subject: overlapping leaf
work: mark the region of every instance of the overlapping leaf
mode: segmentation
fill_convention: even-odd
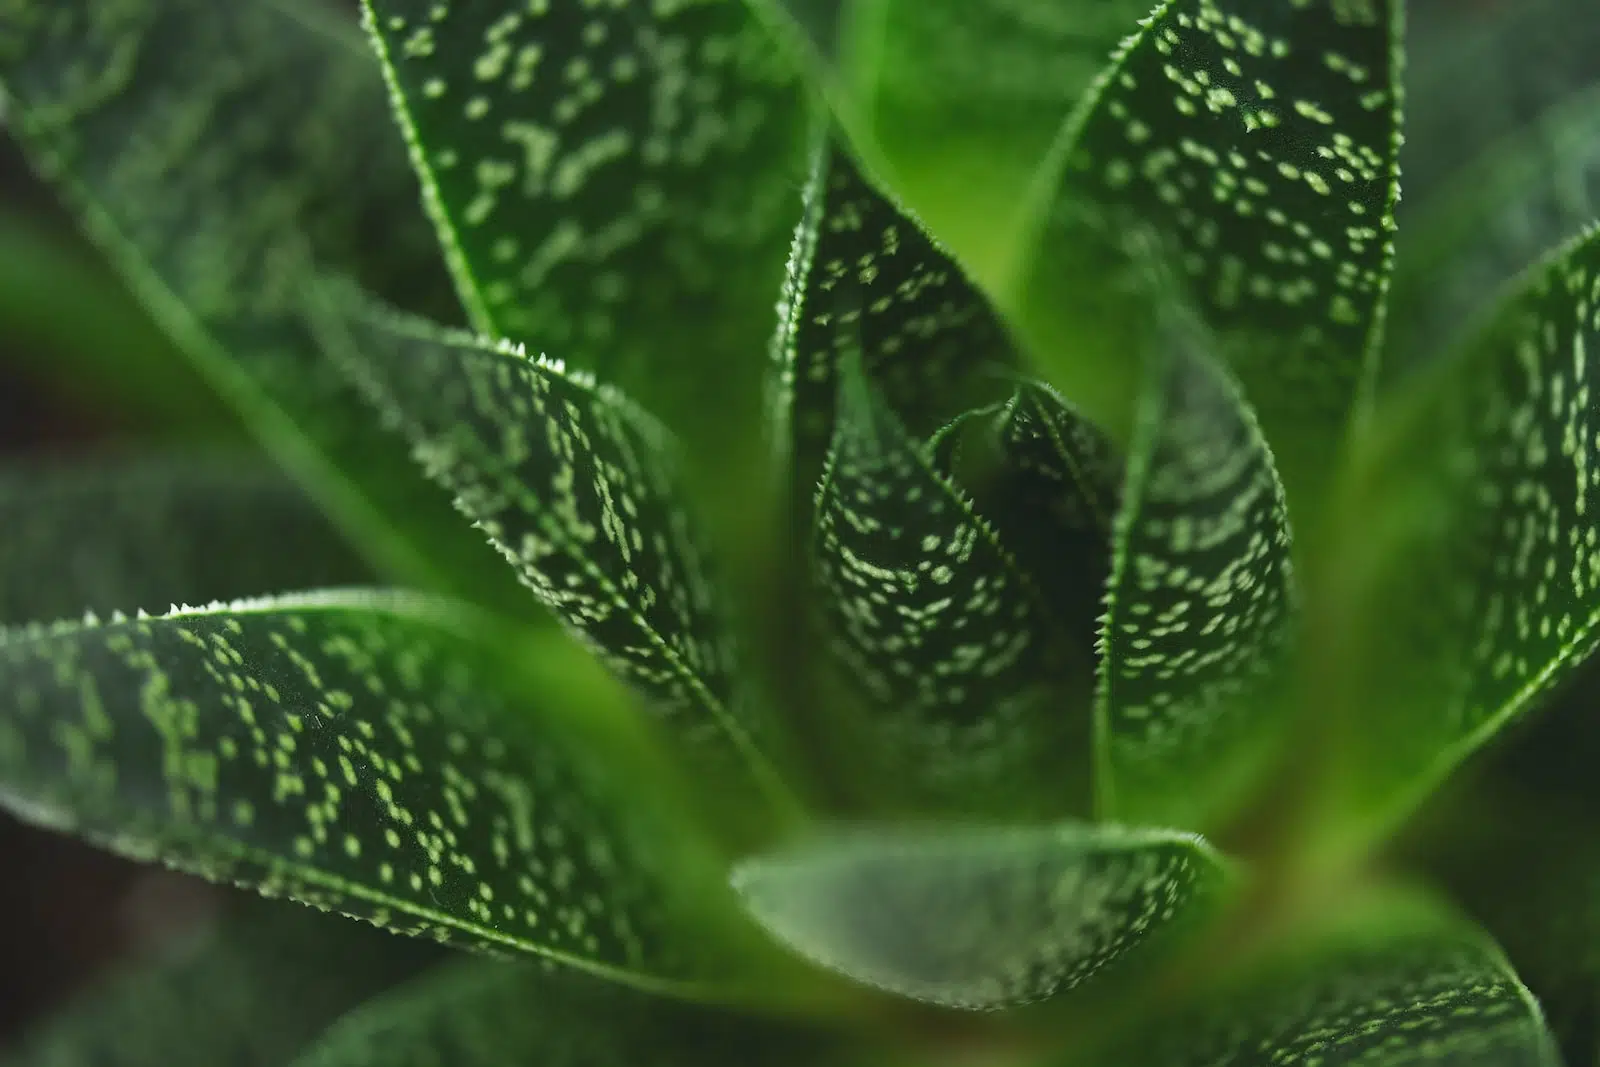
[[[366,918],[391,929],[500,952],[525,951],[646,984],[688,980],[718,951],[715,928],[693,923],[711,901],[695,883],[700,845],[676,820],[670,793],[641,804],[639,794],[655,780],[617,732],[603,727],[614,693],[574,668],[567,646],[524,643],[516,652],[526,685],[502,689],[505,666],[477,656],[470,622],[451,608],[402,596],[333,592],[80,626],[11,631],[0,638],[0,802],[26,819],[78,832],[119,852]]]
[[[0,553],[0,623],[13,624],[78,616],[88,609],[99,613],[159,609],[165,606],[350,583],[368,577],[368,571],[300,490],[257,457],[217,455],[189,458],[168,454],[85,462],[56,462],[0,469],[0,527],[6,534]]]
[[[818,499],[813,560],[832,649],[867,695],[877,742],[893,757],[899,778],[970,810],[983,807],[985,794],[1001,788],[1039,796],[1059,789],[1057,811],[1062,810],[1068,769],[1083,753],[1082,715],[1075,715],[1069,687],[1072,667],[1079,667],[1078,683],[1088,682],[1088,665],[1074,662],[1037,590],[957,487],[935,470],[853,360],[844,369],[832,449]]]
[[[8,1067],[281,1067],[341,1014],[430,964],[435,954],[419,943],[384,935],[368,927],[290,904],[265,901],[241,901],[196,943],[186,937],[156,958],[128,964],[25,1037],[17,1053],[0,1059]]]
[[[758,363],[753,357],[768,336],[806,137],[805,101],[789,70],[741,5],[721,0],[510,5],[424,0],[366,0],[370,28],[386,66],[462,296],[477,330],[537,346],[642,396],[680,431],[722,432],[737,420],[731,406],[718,421],[699,418],[710,394],[737,401],[756,396]]]
[[[995,370],[1015,362],[1013,347],[987,301],[917,223],[867,181],[844,148],[827,143],[819,149],[806,197],[808,206],[795,238],[795,253],[775,353],[777,431],[786,438],[775,443],[789,459],[796,490],[809,498],[814,491],[833,430],[840,364],[848,352],[859,352],[866,375],[914,436],[922,438],[965,409],[976,407]]]
[[[1591,232],[1539,266],[1482,337],[1394,401],[1361,458],[1336,554],[1316,581],[1323,610],[1344,629],[1345,644],[1320,650],[1337,666],[1338,685],[1306,696],[1343,727],[1344,777],[1351,801],[1371,813],[1405,811],[1459,762],[1521,713],[1594,648],[1600,613],[1600,561],[1591,514],[1600,480],[1592,365],[1600,336],[1600,237]]]
[[[380,74],[357,35],[321,8],[288,0],[56,2],[52,0],[6,0],[0,7],[0,80],[12,129],[88,231],[187,355],[287,466],[310,484],[335,517],[361,534],[362,546],[411,579],[446,584],[501,606],[500,585],[485,578],[494,560],[402,458],[389,451],[348,384],[321,359],[293,304],[315,261],[347,271],[405,305],[449,315],[449,291],[402,147],[390,130]]]
[[[1203,335],[1174,324],[1163,360],[1154,367],[1137,417],[1121,509],[1116,522],[1113,568],[1103,628],[1097,727],[1097,787],[1101,811],[1118,818],[1202,826],[1238,801],[1280,725],[1265,714],[1292,635],[1296,601],[1287,506],[1271,452],[1232,381],[1201,347]]]
[[[363,311],[350,313],[329,302],[329,349],[338,353],[375,405],[400,427],[431,477],[454,493],[458,507],[489,536],[522,581],[620,675],[657,704],[676,732],[694,746],[718,749],[746,760],[762,785],[782,792],[757,744],[769,741],[752,705],[736,685],[736,650],[681,494],[673,460],[674,444],[660,426],[613,390],[553,362]]]
[[[1205,844],[1189,834],[1068,825],[1053,828],[980,830],[866,831],[832,837],[743,863],[733,877],[750,913],[792,949],[858,982],[949,1007],[988,1010],[1023,1004],[1066,992],[1207,914],[1226,882],[1225,868]]]
[[[1274,949],[1239,980],[1214,984],[1185,1009],[1143,1020],[1134,1035],[1106,1050],[1096,1062],[1110,1065],[1139,1064],[1151,1067],[1254,1067],[1265,1064],[1305,1067],[1557,1067],[1561,1063],[1536,1004],[1496,947],[1480,931],[1418,899],[1399,895],[1346,905],[1317,929]]]
[[[490,1067],[526,1063],[618,1067],[644,1062],[663,1067],[696,1067],[716,1063],[758,1062],[776,1067],[856,1063],[855,1057],[843,1054],[837,1039],[787,1023],[764,1021],[653,1000],[618,988],[489,961],[473,961],[444,968],[364,1007],[340,1022],[307,1054],[294,1061],[296,1067],[428,1067]]]

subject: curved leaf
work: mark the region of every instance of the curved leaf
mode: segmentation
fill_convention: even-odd
[[[377,561],[411,580],[450,587],[504,608],[503,584],[487,578],[494,559],[376,429],[348,383],[321,358],[297,311],[298,292],[316,264],[348,271],[402,304],[449,315],[448,287],[401,144],[389,128],[381,76],[359,38],[321,6],[289,0],[96,0],[0,0],[0,83],[10,128],[92,238],[211,385]]]
[[[424,968],[435,955],[419,943],[388,936],[363,925],[280,902],[243,901],[196,942],[186,938],[156,959],[124,966],[25,1037],[16,1054],[0,1057],[3,1067],[281,1067],[345,1011]]]
[[[506,557],[519,579],[619,675],[655,703],[673,731],[692,746],[741,761],[775,800],[786,796],[770,763],[771,727],[737,684],[737,649],[713,585],[711,571],[681,498],[674,443],[660,426],[616,392],[551,360],[529,358],[519,349],[487,344],[368,313],[347,314],[330,303],[328,347],[346,364],[368,397],[406,435],[430,477],[451,491],[460,507]]]
[[[814,493],[834,426],[840,364],[849,352],[858,350],[866,375],[913,436],[925,436],[963,410],[980,405],[986,373],[1015,363],[1014,348],[986,299],[916,222],[870,184],[843,148],[826,143],[819,148],[807,195],[810,205],[795,237],[797,250],[775,347],[778,432],[788,438],[777,443],[788,459],[795,490],[809,498]]]
[[[1340,623],[1346,641],[1323,648],[1334,683],[1310,694],[1308,711],[1336,724],[1344,799],[1377,827],[1410,809],[1461,761],[1530,707],[1594,648],[1600,631],[1600,561],[1592,516],[1600,461],[1592,368],[1600,343],[1600,231],[1592,231],[1540,265],[1478,340],[1419,380],[1383,412],[1357,466],[1341,514],[1337,550],[1314,577],[1319,614]]]
[[[1094,1061],[1105,1065],[1140,1064],[1149,1067],[1466,1067],[1559,1067],[1560,1061],[1537,1006],[1497,948],[1480,931],[1415,897],[1393,895],[1346,905],[1310,933],[1276,946],[1231,981],[1213,982],[1184,1008],[1139,1020],[1137,1032],[1112,1045]]]
[[[856,981],[916,999],[956,1008],[987,1010],[1019,1005],[1064,993],[1207,914],[1226,877],[1220,860],[1199,838],[1174,832],[1069,824],[1047,829],[861,830],[744,861],[732,877],[750,912],[780,941],[817,963]]]
[[[0,467],[0,528],[6,531],[0,551],[0,623],[13,624],[77,616],[87,609],[105,613],[334,585],[368,578],[368,570],[292,482],[258,458],[247,455],[186,458],[172,454]]]
[[[474,960],[430,974],[360,1009],[335,1025],[313,1049],[294,1061],[295,1067],[432,1067],[495,1067],[529,1063],[616,1067],[645,1063],[658,1067],[707,1067],[714,1064],[759,1062],[777,1067],[854,1063],[854,1057],[842,1056],[838,1040],[790,1024],[770,1022],[660,1001],[630,991],[526,967]]]
[[[0,639],[0,802],[26,819],[76,831],[120,853],[345,912],[396,930],[489,950],[529,952],[646,985],[687,981],[718,949],[717,927],[702,921],[715,900],[704,887],[701,844],[678,823],[671,794],[640,800],[657,777],[606,720],[615,696],[574,667],[567,645],[518,644],[515,654],[529,681],[514,689],[495,685],[507,668],[476,654],[470,620],[447,606],[397,594],[331,593],[176,612],[169,616],[11,632]],[[540,703],[523,707],[512,694],[529,692]]]
[[[893,781],[966,811],[985,810],[997,800],[1004,811],[1020,802],[1060,814],[1071,798],[1063,783],[1085,749],[1082,715],[1073,715],[1071,683],[1088,681],[1088,665],[1067,662],[1070,652],[1037,591],[960,490],[938,472],[865,379],[857,361],[844,367],[832,449],[818,497],[813,561],[832,650],[869,701],[871,735],[895,768]]]
[[[710,394],[740,402],[756,395],[759,362],[750,358],[769,334],[773,293],[777,291],[807,128],[804,99],[789,70],[737,1],[705,0],[665,4],[634,0],[598,5],[569,0],[518,6],[421,0],[364,0],[370,26],[472,324],[480,332],[537,346],[643,396],[681,432],[718,432],[736,413],[731,405],[718,420],[703,417]]]
[[[1260,757],[1279,729],[1264,713],[1289,646],[1297,600],[1286,502],[1270,450],[1232,380],[1197,347],[1202,336],[1175,326],[1164,366],[1153,367],[1136,421],[1122,505],[1116,521],[1113,565],[1103,626],[1097,728],[1097,789],[1102,815],[1202,827],[1239,802],[1259,770]]]

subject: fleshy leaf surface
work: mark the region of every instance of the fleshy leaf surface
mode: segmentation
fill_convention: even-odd
[[[695,748],[720,750],[758,774],[760,785],[783,792],[761,748],[763,722],[737,683],[737,651],[703,546],[684,503],[675,457],[677,445],[664,428],[614,389],[548,359],[531,357],[515,346],[489,344],[369,310],[351,310],[335,296],[328,306],[329,349],[343,361],[371,401],[408,438],[420,463],[509,561],[517,577],[621,677],[654,702],[675,732]]]
[[[507,667],[477,654],[472,619],[453,606],[404,595],[350,592],[314,594],[138,618],[6,632],[0,641],[0,802],[29,821],[76,832],[120,853],[351,914],[394,930],[497,952],[528,952],[641,983],[687,981],[717,942],[704,926],[683,942],[681,922],[707,904],[691,904],[701,843],[676,820],[670,792],[644,804],[637,794],[654,780],[618,725],[604,726],[614,696],[592,677],[573,671],[570,646],[526,640],[515,652],[528,680],[501,688]]]
[[[716,430],[733,418],[701,419],[708,395],[755,397],[759,361],[781,272],[808,127],[804,97],[793,72],[740,3],[726,1],[500,4],[460,0],[366,0],[368,25],[382,59],[463,300],[475,330],[549,351],[646,399],[679,430]]]
[[[767,1021],[670,1002],[569,975],[482,959],[446,966],[360,1008],[335,1025],[309,1052],[294,1061],[295,1067],[429,1067],[503,1067],[507,1064],[539,1063],[557,1067],[620,1067],[643,1063],[658,1067],[701,1067],[706,1064],[752,1062],[787,1067],[854,1063],[834,1038],[788,1023]]]
[[[9,465],[0,469],[0,528],[6,531],[0,551],[0,625],[74,617],[89,609],[102,614],[273,593],[286,589],[324,587],[370,579],[369,571],[299,488],[260,458],[250,455],[147,454],[138,456]]]
[[[183,937],[153,958],[125,964],[26,1035],[15,1054],[0,1057],[6,1067],[282,1067],[340,1015],[427,966],[436,954],[420,943],[389,936],[363,925],[281,901],[235,901],[226,916],[203,933]]]
[[[1205,351],[1203,331],[1174,324],[1170,349],[1152,369],[1136,420],[1122,502],[1116,521],[1113,564],[1104,619],[1096,720],[1097,792],[1103,816],[1204,827],[1241,800],[1275,731],[1268,701],[1291,642],[1297,600],[1287,503],[1267,444],[1235,384]]]
[[[297,310],[298,292],[316,267],[343,270],[401,305],[449,318],[454,304],[408,162],[389,120],[380,71],[356,31],[323,7],[295,0],[111,0],[5,0],[0,5],[0,80],[10,132],[166,332],[245,422],[379,564],[411,581],[452,589],[504,608],[503,583],[490,580],[495,559],[367,417],[362,401],[317,349]]]
[[[1207,914],[1229,878],[1219,858],[1198,837],[1174,832],[1068,824],[1049,828],[851,831],[748,860],[734,870],[734,883],[750,912],[779,940],[820,965],[867,985],[948,1007],[989,1011],[1060,995]]]
[[[1593,391],[1594,354],[1600,347],[1600,231],[1590,231],[1535,268],[1481,336],[1398,395],[1382,414],[1350,480],[1335,552],[1313,579],[1320,613],[1342,625],[1343,643],[1318,649],[1332,663],[1331,684],[1306,695],[1307,711],[1338,725],[1339,778],[1347,801],[1380,824],[1409,810],[1453,768],[1528,709],[1595,648],[1600,617],[1600,560],[1592,515],[1600,482],[1600,440]]]
[[[1084,716],[1074,714],[1070,682],[1088,688],[1089,665],[1069,662],[1069,649],[1036,589],[962,491],[936,470],[852,358],[844,367],[832,446],[818,498],[813,563],[831,650],[864,693],[876,743],[894,763],[897,776],[945,803],[956,802],[968,811],[983,810],[988,793],[1034,799],[1061,788],[1064,767],[1082,758]],[[1059,813],[1067,807],[1064,794],[1048,807]]]
[[[1186,1007],[1142,1019],[1133,1033],[1093,1061],[1107,1065],[1138,1064],[1148,1067],[1478,1067],[1559,1067],[1561,1062],[1535,1002],[1497,947],[1479,930],[1421,898],[1398,894],[1345,905],[1316,930],[1283,944],[1232,978],[1213,982]]]

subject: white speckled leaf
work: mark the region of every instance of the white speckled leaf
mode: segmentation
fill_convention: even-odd
[[[296,485],[257,456],[225,453],[190,455],[157,453],[0,465],[0,625],[70,617],[91,609],[102,614],[271,593],[288,588],[317,588],[370,580],[371,574]]]
[[[1155,0],[752,0],[757,6],[781,12],[802,32],[836,112],[869,162],[934,230],[975,266],[998,256],[1015,237],[1028,185],[1075,104],[1089,91],[1122,40],[1133,33]]]
[[[707,1067],[715,1064],[758,1063],[766,1067],[850,1067],[860,1061],[836,1038],[789,1023],[674,1003],[566,974],[550,974],[491,961],[475,960],[448,965],[356,1010],[333,1027],[309,1052],[293,1061],[296,1067],[490,1067],[525,1064],[549,1067]]]
[[[804,97],[787,64],[737,0],[493,3],[476,0],[365,0],[369,28],[384,63],[463,300],[476,330],[550,351],[645,398],[678,428],[714,431],[729,420],[701,420],[708,391],[731,397],[730,380],[753,391],[779,280],[786,237],[794,222],[807,124]]]
[[[551,361],[366,310],[346,311],[337,293],[328,303],[328,343],[373,403],[411,441],[417,459],[509,561],[516,576],[621,677],[651,700],[677,734],[695,748],[717,750],[744,762],[763,786],[782,792],[758,746],[766,738],[755,707],[736,683],[737,653],[703,550],[680,495],[675,443],[656,422],[613,389]]]
[[[483,658],[471,619],[451,606],[396,593],[317,593],[93,624],[44,627],[0,633],[0,804],[26,820],[76,832],[120,853],[344,912],[395,930],[496,952],[524,952],[649,985],[689,979],[716,951],[715,928],[692,923],[706,905],[695,838],[677,821],[670,793],[645,803],[641,758],[599,727],[616,696],[566,665],[571,647],[524,641],[515,655],[528,680],[502,688],[506,666]]]
[[[985,298],[920,226],[867,181],[844,148],[825,143],[818,150],[806,197],[808,205],[795,237],[795,253],[774,349],[778,446],[788,460],[797,493],[813,494],[833,432],[840,363],[850,351],[858,351],[867,376],[914,437],[923,437],[998,389],[994,370],[1015,364],[1015,349]]]
[[[1314,509],[1354,412],[1364,405],[1376,361],[1392,254],[1399,142],[1399,8],[1398,0],[1310,0],[1264,4],[1249,0],[1169,0],[1156,10],[1064,134],[1050,163],[1040,172],[1035,227],[1011,274],[1015,320],[1068,396],[1086,403],[1131,363],[1115,341],[1098,348],[1085,336],[1108,311],[1094,279],[1122,256],[1124,235],[1135,229],[1155,234],[1257,409],[1297,508]],[[1088,406],[1087,414],[1120,426],[1125,415]],[[1140,302],[1115,314],[1140,314]]]
[[[1168,940],[1210,912],[1228,877],[1219,859],[1200,839],[1175,832],[1070,824],[1048,829],[859,830],[746,861],[735,870],[734,883],[750,912],[780,941],[819,964],[867,985],[949,1007],[987,1011],[1023,1004],[1067,992],[1134,954]]]
[[[1133,1032],[1092,1061],[1105,1067],[1462,1067],[1559,1067],[1560,1060],[1537,1005],[1500,951],[1482,932],[1420,898],[1394,894],[1353,904],[1347,900],[1315,922],[1312,930],[1273,946],[1244,973],[1208,982],[1186,1007],[1142,1018]]]
[[[996,790],[1046,795],[1061,787],[1065,766],[1083,758],[1082,715],[1075,715],[1069,685],[1088,682],[1089,664],[1068,662],[1059,630],[1033,585],[959,488],[938,471],[867,381],[853,356],[842,369],[837,416],[827,470],[817,496],[813,562],[831,649],[866,696],[874,739],[892,756],[897,776],[931,795],[981,810],[984,796]]]
[[[318,354],[292,304],[311,262],[345,271],[405,306],[449,316],[453,300],[401,143],[391,126],[380,73],[357,33],[320,6],[294,0],[0,0],[0,95],[10,131],[154,317],[211,385],[377,562],[408,580],[447,588],[504,608],[503,583],[490,580],[496,561],[369,419],[360,398]]]
[[[391,936],[364,924],[285,902],[247,899],[229,902],[229,913],[208,929],[188,932],[163,950],[113,969],[42,1022],[26,1029],[14,1052],[0,1057],[2,1067],[281,1067],[341,1015],[431,963],[437,954],[426,944]]]
[[[1524,712],[1594,649],[1600,629],[1600,561],[1593,515],[1600,489],[1600,422],[1595,403],[1595,362],[1600,353],[1600,231],[1590,231],[1535,268],[1484,333],[1384,408],[1358,464],[1340,526],[1339,552],[1325,566],[1313,591],[1334,618],[1347,620],[1353,640],[1334,650],[1340,686],[1320,695],[1339,704],[1325,710],[1345,724],[1347,788],[1357,806],[1394,815],[1407,810],[1466,757]]]
[[[1097,713],[1097,793],[1102,814],[1123,819],[1188,826],[1207,826],[1240,799],[1280,724],[1269,715],[1270,691],[1289,645],[1296,602],[1287,506],[1270,451],[1235,385],[1202,348],[1202,335],[1173,327],[1169,351],[1156,356],[1136,420],[1121,510],[1116,521],[1113,566],[1102,629],[1102,655]]]

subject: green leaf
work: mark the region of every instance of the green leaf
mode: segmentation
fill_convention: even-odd
[[[451,605],[405,596],[347,591],[178,611],[168,616],[10,632],[0,641],[0,803],[28,820],[79,833],[116,852],[352,914],[391,929],[499,952],[526,952],[645,985],[670,987],[688,982],[720,952],[718,926],[704,918],[718,900],[704,843],[683,827],[671,792],[644,798],[661,777],[627,739],[614,694],[566,646],[531,636],[507,648],[524,679],[515,688],[496,685],[508,665],[479,656],[473,619]]]
[[[783,12],[801,31],[837,114],[868,161],[932,228],[975,266],[1001,256],[1006,241],[1015,239],[1026,205],[1021,197],[1075,105],[1086,96],[1120,44],[1152,9],[1150,0],[757,0],[756,6]]]
[[[1271,453],[1250,411],[1226,372],[1211,361],[1198,327],[1173,324],[1168,352],[1152,368],[1135,424],[1122,503],[1116,521],[1114,557],[1103,627],[1096,722],[1098,809],[1107,817],[1205,827],[1243,800],[1276,736],[1278,723],[1266,714],[1290,643],[1297,604],[1287,506]]]
[[[961,490],[938,472],[852,360],[843,369],[832,449],[817,499],[813,562],[831,648],[869,703],[871,738],[894,767],[892,781],[916,795],[968,812],[1016,811],[1018,802],[1058,814],[1070,806],[1070,767],[1086,752],[1085,717],[1073,714],[1072,683],[1088,684],[1090,665],[1074,658],[1038,592]]]
[[[0,1058],[5,1067],[219,1067],[281,1067],[345,1011],[423,968],[435,955],[420,944],[383,934],[363,925],[288,904],[266,901],[240,901],[215,925],[168,948],[157,958],[124,965],[25,1037],[16,1055]]]
[[[775,1067],[856,1063],[835,1038],[797,1026],[671,1003],[568,975],[543,973],[532,968],[475,960],[440,970],[369,1004],[338,1023],[309,1053],[294,1061],[296,1067],[435,1067],[503,1067],[508,1064],[570,1064],[597,1067],[649,1064],[653,1067],[704,1067],[708,1064],[754,1062]]]
[[[1202,840],[1177,832],[1068,824],[1050,828],[885,831],[860,829],[743,862],[732,878],[748,909],[774,936],[805,957],[863,984],[948,1007],[987,1010],[1019,1005],[1067,992],[1137,952],[1169,938],[1209,910],[1227,875],[1221,861]]]
[[[1328,667],[1305,697],[1307,716],[1328,723],[1344,810],[1361,814],[1348,831],[1360,838],[1410,810],[1460,762],[1530,708],[1595,647],[1600,616],[1600,553],[1595,552],[1593,512],[1600,461],[1591,369],[1600,344],[1600,232],[1592,231],[1540,265],[1474,343],[1414,382],[1381,413],[1353,471],[1333,552],[1307,582],[1328,630],[1307,634]]]
[[[1337,906],[1309,932],[1279,943],[1230,980],[1212,980],[1185,1007],[1141,1018],[1128,1036],[1110,1046],[1094,1061],[1106,1065],[1139,1064],[1148,1067],[1474,1067],[1559,1067],[1560,1059],[1544,1027],[1539,1008],[1497,948],[1478,929],[1411,895],[1392,894]]]
[[[369,571],[296,486],[260,458],[247,455],[147,454],[97,459],[0,466],[0,529],[7,531],[0,552],[0,622],[15,624],[80,615],[86,608],[103,613],[272,593],[288,588],[315,588],[367,579]]]
[[[926,436],[964,410],[978,405],[993,371],[1016,363],[1014,348],[987,300],[921,226],[867,181],[845,149],[827,142],[819,147],[806,195],[807,207],[795,237],[791,274],[782,306],[775,354],[777,445],[788,461],[795,490],[808,498],[814,493],[834,426],[840,362],[858,350],[866,375],[913,436]]]
[[[321,7],[289,0],[114,0],[0,0],[0,85],[12,133],[161,326],[276,456],[380,564],[410,580],[450,588],[505,608],[502,584],[485,578],[495,561],[405,460],[392,452],[349,385],[319,354],[298,316],[297,296],[316,265],[350,272],[405,305],[448,314],[448,288],[402,147],[390,132],[381,76],[357,34]]]
[[[645,398],[681,431],[720,432],[736,411],[704,419],[708,395],[744,402],[757,396],[760,347],[770,333],[770,310],[780,279],[807,127],[805,102],[790,70],[736,0],[503,5],[425,0],[365,0],[368,25],[383,61],[462,298],[476,331],[543,349]]]
[[[372,402],[411,442],[418,460],[510,562],[517,577],[621,677],[650,699],[675,735],[693,747],[740,761],[775,801],[787,796],[770,761],[771,726],[737,683],[739,654],[679,487],[674,443],[661,426],[612,388],[507,344],[495,345],[369,311],[350,311],[335,294],[327,305],[328,349],[344,362]]]
[[[1460,345],[1494,308],[1503,291],[1514,279],[1600,215],[1600,76],[1493,144],[1436,190],[1426,209],[1403,216],[1406,236],[1397,265],[1386,362],[1394,365],[1391,370],[1410,369]]]

